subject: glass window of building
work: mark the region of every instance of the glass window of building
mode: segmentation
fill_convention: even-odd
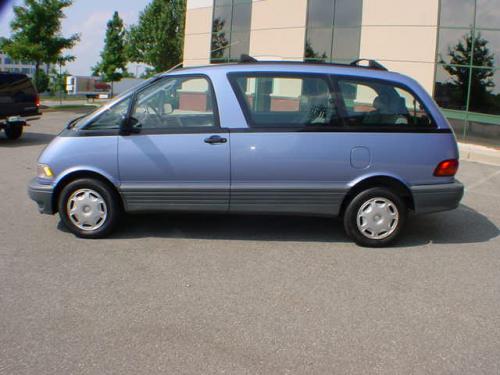
[[[308,0],[307,24],[304,59],[310,61],[328,61],[349,62],[358,58],[360,41],[363,0]]]
[[[211,57],[211,63],[237,61],[243,53],[249,54],[251,20],[252,4],[252,0],[215,0],[214,7],[212,26]]]
[[[474,23],[475,0],[441,0],[440,19],[440,27],[454,27],[471,28]]]
[[[498,130],[493,130],[500,128],[500,76],[499,72],[500,64],[500,24],[498,20],[500,5],[500,0],[440,0],[440,19],[434,96],[438,104],[443,108],[446,115],[454,127],[459,138],[470,137],[477,139],[482,139],[483,143],[492,143],[496,146],[500,146],[500,140],[493,133],[500,134]]]

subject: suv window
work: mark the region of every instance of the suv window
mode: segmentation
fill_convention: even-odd
[[[160,129],[213,127],[217,126],[216,117],[214,111],[214,99],[211,87],[209,81],[205,77],[165,77],[139,93],[133,111],[132,116],[136,123],[134,126],[144,129]]]
[[[431,127],[433,123],[430,117],[421,103],[413,94],[404,89],[392,84],[373,80],[349,79],[338,79],[338,84],[340,91],[340,95],[343,100],[345,111],[344,119],[347,126],[360,126],[373,127],[377,126],[388,127]]]
[[[15,102],[19,103],[28,102],[34,102],[36,99],[36,92],[32,83],[30,79],[25,76],[20,75],[16,75],[2,74],[0,77],[0,103],[6,104]]]
[[[330,126],[337,124],[337,112],[333,95],[327,77],[306,75],[260,74],[251,74],[230,74],[230,80],[243,108],[249,124],[254,127],[267,127],[271,128],[284,127]]]

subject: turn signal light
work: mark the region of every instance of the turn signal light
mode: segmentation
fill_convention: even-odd
[[[446,160],[441,162],[436,168],[434,172],[434,176],[441,177],[453,177],[457,173],[459,165],[459,161],[456,159],[449,159],[451,160]]]

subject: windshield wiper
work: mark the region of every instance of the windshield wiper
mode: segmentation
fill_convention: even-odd
[[[68,129],[70,129],[74,127],[79,120],[87,116],[87,114],[75,118],[70,121],[69,122],[66,127]]]

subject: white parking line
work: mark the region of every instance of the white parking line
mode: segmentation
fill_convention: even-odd
[[[479,180],[473,184],[466,187],[465,191],[469,191],[480,186],[481,185],[495,177],[495,176],[500,175],[500,170],[497,171],[489,176],[486,177]]]

